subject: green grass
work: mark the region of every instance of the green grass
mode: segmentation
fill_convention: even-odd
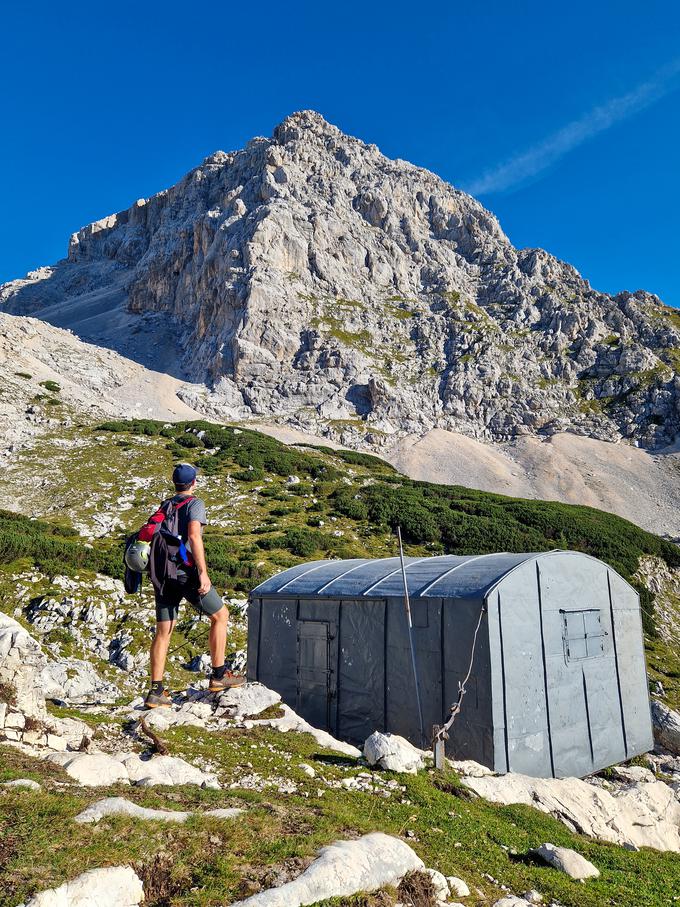
[[[201,490],[213,519],[205,537],[214,583],[235,592],[245,592],[276,570],[316,557],[384,556],[394,554],[394,533],[400,525],[411,554],[470,554],[500,551],[542,551],[558,548],[576,549],[602,559],[632,582],[642,554],[659,556],[673,567],[680,565],[679,548],[621,518],[595,509],[551,502],[524,500],[453,486],[442,486],[408,479],[374,457],[360,453],[290,447],[257,432],[199,422],[170,426],[147,420],[105,422],[92,434],[80,429],[80,438],[90,442],[69,451],[67,473],[75,489],[61,489],[75,500],[68,512],[59,507],[48,522],[0,512],[0,555],[5,565],[34,565],[47,574],[92,570],[120,577],[122,539],[140,524],[167,490],[167,477],[175,459],[194,461],[202,470]],[[78,495],[88,502],[96,489],[103,500],[119,496],[120,489],[107,490],[110,480],[136,463],[141,476],[149,475],[147,491],[134,491],[134,508],[125,512],[123,528],[101,539],[92,539],[88,549],[65,521],[70,513],[78,516]],[[642,590],[646,631],[655,634],[651,597]],[[46,454],[36,450],[30,469],[41,471]],[[16,481],[31,485],[30,478],[18,468]],[[286,485],[288,475],[298,475],[299,485]],[[124,437],[132,449],[115,446]],[[228,525],[218,526],[222,514]]]
[[[351,331],[344,327],[344,321],[337,317],[331,314],[326,314],[320,317],[313,318],[311,323],[313,327],[322,331],[345,345],[364,351],[371,347],[372,337],[369,331],[364,329],[359,331]]]
[[[532,888],[568,907],[656,907],[669,903],[680,888],[680,856],[647,850],[634,853],[569,832],[563,824],[526,806],[504,807],[459,797],[460,783],[455,773],[420,772],[417,776],[394,776],[407,789],[385,800],[375,794],[330,788],[320,778],[336,783],[360,770],[353,761],[323,750],[308,736],[261,729],[212,733],[192,728],[177,728],[163,735],[173,754],[193,760],[204,757],[216,767],[225,789],[112,787],[96,790],[56,785],[68,779],[62,770],[3,747],[0,780],[29,776],[45,786],[40,793],[3,792],[0,825],[0,870],[4,881],[0,905],[10,907],[37,890],[55,886],[91,867],[129,863],[148,865],[161,850],[171,856],[171,877],[180,889],[164,903],[177,907],[216,907],[244,895],[248,879],[266,883],[276,868],[294,862],[298,872],[325,843],[377,830],[400,836],[413,832],[407,840],[428,866],[461,877],[484,893],[484,899],[471,897],[470,905],[491,902],[503,894],[484,874],[489,874],[516,893]],[[193,818],[185,825],[165,825],[112,816],[91,827],[74,824],[75,815],[98,798],[119,795],[147,807],[200,810],[222,806],[239,806],[247,810],[237,821]],[[582,884],[525,857],[528,851],[546,841],[575,849],[600,868],[601,878]],[[271,786],[260,792],[239,788],[239,779],[252,772],[294,780],[298,792],[284,795]],[[315,767],[317,778],[311,780],[297,767],[301,760]],[[161,901],[150,898],[146,907],[160,907]],[[349,904],[345,899],[325,903]]]
[[[675,308],[661,304],[658,304],[653,307],[649,313],[653,319],[661,320],[671,327],[680,332],[680,312]]]
[[[680,373],[680,349],[676,348],[669,348],[659,352],[659,356],[672,368],[675,373]]]
[[[35,891],[57,885],[91,867],[133,862],[145,873],[160,850],[171,855],[170,884],[177,892],[148,901],[148,907],[216,907],[244,895],[248,878],[264,885],[278,867],[310,859],[321,845],[375,829],[398,835],[413,830],[409,842],[429,866],[463,878],[492,902],[503,894],[483,874],[489,873],[518,894],[532,887],[568,907],[654,907],[669,903],[680,888],[680,856],[645,850],[635,854],[570,833],[564,825],[525,806],[502,807],[457,796],[459,781],[452,773],[401,778],[407,792],[387,800],[371,794],[330,788],[302,774],[298,762],[311,763],[323,777],[335,782],[360,771],[353,763],[321,750],[309,736],[258,729],[210,733],[192,728],[176,728],[166,734],[172,754],[213,763],[225,784],[224,790],[115,788],[94,790],[56,784],[68,780],[61,770],[5,747],[0,752],[0,780],[29,776],[45,785],[41,793],[6,791],[0,794],[0,906],[12,907]],[[17,571],[38,568],[48,577],[31,594],[52,594],[49,575],[78,575],[85,588],[95,572],[120,575],[120,545],[126,533],[140,524],[167,490],[167,477],[176,458],[201,465],[201,491],[213,521],[205,537],[214,584],[231,592],[244,592],[278,569],[315,557],[386,556],[395,552],[394,530],[401,525],[409,554],[576,549],[603,559],[632,581],[642,554],[654,554],[673,567],[680,566],[677,547],[613,515],[590,508],[528,500],[409,480],[375,456],[327,448],[289,447],[256,432],[202,422],[173,425],[137,419],[72,428],[68,450],[45,439],[32,451],[22,452],[9,479],[40,513],[67,495],[70,508],[57,507],[41,521],[0,511],[0,595],[7,611],[16,606]],[[95,799],[120,794],[146,806],[199,809],[217,806],[243,806],[248,812],[239,822],[192,820],[186,825],[170,827],[116,817],[94,826],[75,826],[73,817]],[[650,672],[664,683],[670,704],[680,703],[680,655],[656,632],[651,596],[641,588]],[[602,877],[582,885],[525,858],[528,850],[546,841],[575,848],[599,867]],[[68,520],[84,520],[125,491],[120,476],[141,476],[145,485],[130,490],[131,509],[121,513],[124,525],[103,538],[80,538]],[[251,771],[294,779],[299,792],[285,796],[271,787],[260,793],[238,787],[239,778]],[[205,650],[205,624],[181,623],[172,644],[185,659]],[[71,709],[52,709],[55,715],[80,717],[94,726],[111,721],[110,711],[95,715]],[[387,893],[383,899],[336,900],[327,904],[381,907],[394,901]],[[55,486],[40,487],[46,461],[51,462]],[[230,635],[230,649],[245,644],[242,625]],[[170,682],[185,687],[186,675],[173,663]],[[134,645],[147,645],[149,633],[140,626]],[[299,476],[299,484],[287,485],[288,475]],[[53,641],[68,644],[57,629]],[[473,895],[469,904],[486,903]]]

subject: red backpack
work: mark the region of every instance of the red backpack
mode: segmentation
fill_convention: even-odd
[[[194,560],[178,532],[178,512],[186,504],[196,499],[192,497],[187,497],[176,503],[171,499],[163,503],[137,534],[138,540],[150,542],[149,572],[152,584],[157,592],[162,593],[166,579],[177,579],[177,566],[191,567],[195,566]]]
[[[178,522],[177,515],[178,511],[186,504],[196,499],[193,497],[189,496],[176,503],[170,499],[162,503],[158,510],[151,516],[138,532],[136,536],[137,540],[150,543],[156,533],[163,523],[166,523],[166,529],[174,535],[177,535],[177,526]]]

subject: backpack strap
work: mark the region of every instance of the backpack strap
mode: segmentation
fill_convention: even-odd
[[[188,503],[196,499],[192,496],[188,496],[181,501],[176,503],[174,503],[172,499],[169,499],[161,505],[161,509],[165,510],[171,505],[173,505],[175,509],[175,512]]]

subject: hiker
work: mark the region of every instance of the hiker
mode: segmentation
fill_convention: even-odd
[[[180,464],[173,470],[172,479],[176,494],[161,505],[161,511],[176,515],[176,532],[186,547],[187,561],[176,559],[176,579],[173,570],[163,575],[162,582],[155,576],[153,562],[151,568],[156,604],[156,629],[150,652],[151,660],[151,687],[145,699],[145,705],[149,708],[172,705],[171,699],[163,685],[165,666],[171,635],[178,617],[180,603],[183,598],[210,618],[209,643],[212,667],[208,691],[217,692],[244,684],[245,678],[228,670],[225,664],[225,655],[229,611],[209,579],[202,536],[203,528],[207,523],[205,503],[193,495],[196,484],[197,470],[189,464]]]

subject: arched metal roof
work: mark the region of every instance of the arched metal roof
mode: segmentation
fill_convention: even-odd
[[[324,560],[299,564],[263,582],[253,590],[252,595],[258,597],[316,597],[354,599],[361,597],[380,598],[403,595],[403,581],[399,557],[376,559]],[[509,572],[526,561],[547,556],[561,555],[585,557],[577,552],[558,551],[538,553],[498,553],[475,556],[459,556],[449,555],[419,558],[405,557],[408,588],[410,597],[463,598],[484,595]]]

